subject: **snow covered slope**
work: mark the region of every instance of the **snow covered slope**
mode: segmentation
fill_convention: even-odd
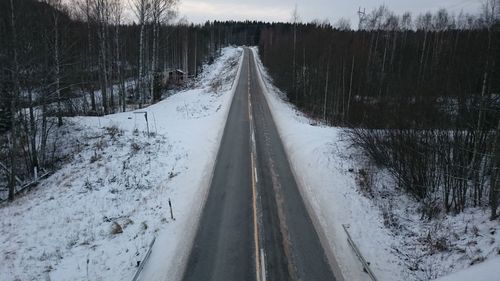
[[[174,95],[156,104],[141,110],[98,117],[79,117],[66,119],[66,125],[59,133],[60,146],[67,150],[69,158],[66,165],[45,181],[33,191],[11,203],[0,205],[0,280],[131,280],[153,237],[157,237],[151,258],[161,260],[161,264],[147,264],[144,274],[157,273],[143,279],[152,281],[179,274],[182,257],[187,255],[189,246],[207,189],[233,93],[233,81],[237,80],[242,56],[242,48],[226,48],[214,64],[206,67],[195,88]],[[168,204],[170,198],[175,220],[171,220]],[[147,123],[143,112],[147,112]]]

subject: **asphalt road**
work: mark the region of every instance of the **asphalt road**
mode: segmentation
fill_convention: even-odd
[[[259,83],[252,52],[245,47],[242,69],[225,128],[216,161],[214,173],[208,196],[183,278],[186,281],[238,281],[293,280],[312,281],[335,280],[324,251],[303,201],[289,165],[281,140]]]

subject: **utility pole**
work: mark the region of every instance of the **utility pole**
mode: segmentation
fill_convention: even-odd
[[[364,20],[366,16],[366,10],[364,7],[362,11],[360,6],[357,13],[359,17],[358,30],[361,29],[362,23]]]

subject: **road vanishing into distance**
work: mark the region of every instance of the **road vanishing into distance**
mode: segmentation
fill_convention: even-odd
[[[323,248],[304,203],[291,170],[285,151],[258,79],[258,72],[251,49],[245,48],[241,72],[229,113],[215,165],[213,177],[208,195],[183,277],[184,281],[232,281],[299,280],[306,281],[335,280]]]

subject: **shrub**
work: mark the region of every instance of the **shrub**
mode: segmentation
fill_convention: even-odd
[[[118,234],[123,233],[123,231],[122,227],[119,223],[115,222],[113,222],[111,229],[111,234],[115,235]]]

